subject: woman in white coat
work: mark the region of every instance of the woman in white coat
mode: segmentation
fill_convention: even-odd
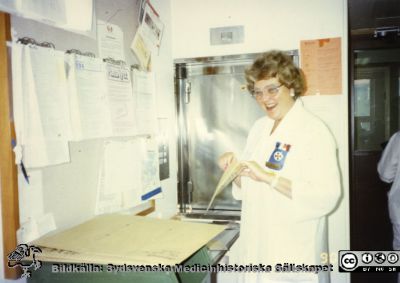
[[[297,99],[304,91],[304,82],[301,72],[293,63],[290,57],[279,51],[270,51],[257,58],[253,64],[246,72],[247,88],[261,108],[266,112],[266,116],[256,121],[249,133],[246,146],[240,160],[247,166],[233,184],[233,196],[242,201],[241,226],[239,241],[240,264],[271,265],[272,272],[249,272],[237,274],[241,282],[329,282],[329,272],[321,272],[317,273],[304,271],[297,272],[291,271],[283,272],[275,271],[276,264],[318,265],[327,252],[327,245],[325,216],[333,210],[340,196],[340,178],[336,153],[336,146],[332,135],[322,121],[303,108],[301,99]],[[234,153],[228,152],[219,157],[219,166],[224,170],[237,159]]]

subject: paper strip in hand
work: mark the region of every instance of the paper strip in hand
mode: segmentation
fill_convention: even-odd
[[[207,212],[208,211],[217,195],[222,192],[222,190],[230,184],[240,173],[244,167],[245,166],[243,163],[237,162],[232,162],[221,177],[218,183],[214,193],[211,199],[207,208]]]

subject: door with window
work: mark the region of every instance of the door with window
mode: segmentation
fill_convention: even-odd
[[[392,134],[400,130],[399,99],[400,93],[399,89],[400,75],[400,49],[369,49],[365,50],[353,50],[353,70],[351,103],[352,107],[351,116],[352,129],[351,160],[351,192],[350,196],[351,226],[351,250],[392,250],[392,230],[387,207],[387,192],[391,186],[380,181],[377,171],[377,166],[384,147]],[[351,282],[361,282],[365,283],[372,282],[395,282],[395,277],[391,274],[370,275],[354,274]]]

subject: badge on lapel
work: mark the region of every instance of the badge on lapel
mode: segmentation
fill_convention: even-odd
[[[265,165],[269,168],[276,170],[280,170],[283,168],[286,157],[290,149],[291,145],[287,144],[283,144],[280,142],[276,142],[276,145],[269,159],[266,163]]]

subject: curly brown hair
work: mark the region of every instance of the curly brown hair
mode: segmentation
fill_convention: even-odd
[[[269,79],[275,77],[284,85],[289,89],[294,88],[294,99],[300,96],[305,90],[305,80],[302,71],[294,63],[291,57],[283,52],[277,50],[273,50],[264,53],[257,57],[251,66],[245,70],[245,76],[247,83],[247,88],[251,94],[254,90],[254,83],[259,80]]]

